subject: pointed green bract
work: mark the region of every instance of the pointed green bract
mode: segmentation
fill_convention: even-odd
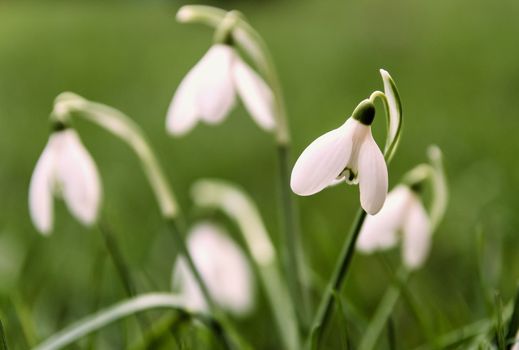
[[[399,142],[402,128],[402,106],[399,93],[395,83],[387,71],[381,69],[380,72],[384,86],[384,92],[385,98],[383,99],[386,107],[387,117],[387,134],[384,153],[387,163],[391,160],[395,152]]]

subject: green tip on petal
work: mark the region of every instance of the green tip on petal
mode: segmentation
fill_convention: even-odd
[[[353,118],[357,120],[363,124],[368,126],[371,125],[375,117],[375,107],[373,103],[369,100],[367,99],[361,102],[355,109],[352,115]]]
[[[51,122],[51,131],[52,133],[56,132],[60,132],[69,128],[71,126],[66,123],[62,121],[58,120],[56,120]]]

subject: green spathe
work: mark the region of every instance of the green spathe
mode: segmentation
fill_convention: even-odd
[[[369,126],[372,124],[375,117],[375,107],[373,103],[369,100],[367,99],[361,102],[355,109],[352,115],[353,118],[357,120],[363,124],[367,126]]]

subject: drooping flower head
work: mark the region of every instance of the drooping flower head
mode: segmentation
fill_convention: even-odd
[[[235,21],[235,16],[231,11],[217,28],[215,39],[215,43],[197,64],[193,67],[182,81],[173,98],[168,110],[166,124],[167,129],[171,134],[180,135],[187,133],[200,121],[210,124],[217,124],[222,122],[236,103],[236,96],[239,96],[247,110],[258,125],[265,130],[272,130],[275,124],[274,117],[274,97],[270,88],[264,81],[241,57],[233,45],[233,32]]]
[[[436,147],[431,147],[429,153],[432,165],[422,164],[416,167],[406,174],[402,184],[396,186],[389,194],[381,210],[375,215],[367,216],[358,238],[356,247],[361,252],[368,254],[377,251],[389,249],[402,242],[402,259],[405,266],[412,271],[419,268],[424,264],[430,251],[432,235],[444,215],[447,198],[447,191],[441,163],[441,151]],[[422,201],[422,193],[427,180],[432,184],[432,203],[428,212]]]
[[[359,184],[361,205],[367,213],[374,214],[381,209],[387,193],[388,183],[388,173],[384,156],[374,140],[371,131],[371,125],[375,116],[375,108],[371,100],[363,100],[343,125],[321,136],[312,142],[303,152],[295,163],[291,177],[291,188],[298,195],[306,196],[314,194],[333,184],[344,182],[351,184]]]
[[[368,216],[362,228],[357,243],[357,249],[365,253],[371,253],[378,250],[383,250],[392,248],[402,239],[402,257],[405,265],[411,269],[415,269],[421,266],[427,257],[430,248],[431,236],[431,227],[428,215],[424,207],[416,190],[406,185],[399,185],[390,192],[383,207],[380,212],[373,216]],[[401,236],[397,235],[401,232]]]
[[[70,212],[84,225],[91,225],[96,221],[101,196],[101,185],[97,169],[93,159],[83,145],[76,131],[58,122],[57,128],[50,136],[47,144],[37,163],[31,179],[29,191],[29,207],[32,220],[37,229],[43,234],[49,234],[53,228],[54,197],[62,197]]]
[[[188,248],[194,263],[215,302],[223,308],[237,315],[243,315],[251,311],[254,303],[254,285],[251,270],[247,258],[237,244],[232,241],[223,229],[210,223],[205,222],[198,224],[191,229],[188,239]],[[208,307],[196,280],[183,257],[179,257],[173,270],[173,289],[179,289],[187,308],[199,311],[207,311]]]

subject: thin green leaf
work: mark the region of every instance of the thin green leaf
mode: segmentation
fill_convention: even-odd
[[[79,320],[63,330],[55,334],[32,350],[51,350],[60,349],[77,341],[85,336],[102,328],[112,323],[136,313],[151,309],[162,308],[166,308],[176,310],[190,315],[206,324],[213,332],[217,338],[221,338],[221,326],[218,321],[205,314],[191,313],[184,309],[183,304],[183,299],[176,295],[165,293],[152,293],[140,295],[136,297],[119,303]]]
[[[387,324],[387,330],[388,346],[390,350],[397,350],[396,341],[395,328],[394,324],[393,319],[392,317],[389,317]]]
[[[506,349],[511,349],[513,346],[515,342],[516,334],[519,330],[519,285],[518,283],[514,304],[513,313],[512,311],[512,316],[508,325],[508,329],[506,335],[506,339],[508,343],[508,348]]]
[[[8,350],[8,348],[6,338],[4,329],[1,319],[0,322],[0,338],[1,336],[0,350]]]
[[[348,330],[348,324],[345,310],[342,301],[342,299],[339,293],[335,292],[334,295],[338,311],[340,329],[339,333],[341,338],[341,342],[343,345],[340,349],[351,349],[351,343],[350,336]]]
[[[503,318],[503,307],[501,298],[499,292],[496,292],[495,297],[495,307],[496,319],[495,330],[496,336],[495,336],[497,344],[499,350],[506,350],[505,330],[505,326]]]

